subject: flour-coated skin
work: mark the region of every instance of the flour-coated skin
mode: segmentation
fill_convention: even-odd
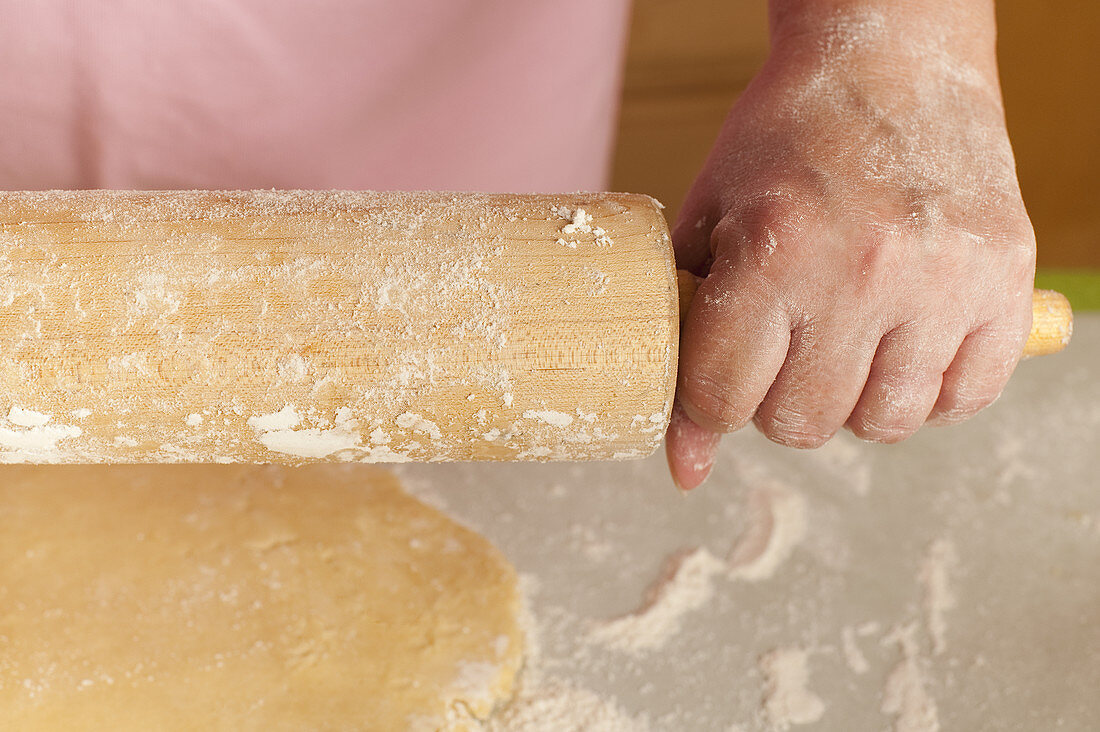
[[[761,71],[732,109],[673,229],[678,265],[705,277],[683,324],[677,406],[667,443],[673,477],[681,488],[695,487],[709,473],[719,433],[733,432],[751,421],[770,439],[792,447],[816,448],[845,426],[861,438],[881,442],[900,442],[924,424],[963,422],[996,399],[1016,366],[1030,327],[1035,238],[1018,187],[997,76],[993,3],[987,0],[771,0],[772,52]]]

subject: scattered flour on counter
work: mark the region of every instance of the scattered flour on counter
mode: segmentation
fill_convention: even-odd
[[[649,732],[651,728],[647,715],[632,715],[613,699],[579,686],[574,682],[548,672],[542,652],[542,635],[545,629],[539,625],[530,609],[530,599],[538,589],[538,579],[533,575],[521,575],[519,584],[524,603],[519,617],[525,636],[525,658],[515,695],[486,721],[475,727],[459,727],[483,732]]]
[[[648,591],[641,607],[629,614],[600,623],[589,633],[589,640],[622,652],[638,655],[663,647],[679,632],[687,614],[704,606],[715,595],[715,583],[721,576],[733,581],[761,581],[772,577],[805,535],[807,527],[805,500],[799,493],[775,483],[750,493],[747,509],[749,524],[737,541],[725,562],[703,547],[673,557],[670,567]]]
[[[843,478],[843,485],[848,486],[857,496],[865,496],[869,494],[873,480],[868,447],[852,435],[841,432],[817,449],[808,453],[806,458],[820,464],[839,477]]]
[[[86,419],[92,415],[92,410],[85,408],[81,408],[73,410],[70,414],[75,418],[78,419]]]
[[[843,627],[841,633],[842,651],[846,662],[850,670],[856,674],[861,674],[866,673],[869,669],[869,663],[859,647],[856,637],[856,631],[851,625]]]
[[[728,557],[731,578],[749,581],[758,581],[772,577],[778,568],[791,554],[794,549],[805,537],[807,524],[805,499],[802,495],[777,483],[773,483],[765,487],[754,488],[749,495],[746,507],[749,523],[745,532],[736,542]]]
[[[883,692],[881,712],[894,716],[894,732],[937,732],[940,728],[937,705],[926,689],[923,675],[919,662],[916,635],[917,627],[915,622],[895,629],[883,639],[883,643],[896,643],[901,650],[902,658],[888,676]]]
[[[575,552],[582,555],[590,561],[599,563],[604,562],[615,555],[615,544],[606,538],[606,532],[595,528],[585,523],[577,522],[570,527],[570,548]]]
[[[808,650],[798,647],[780,647],[759,658],[759,668],[764,678],[763,712],[771,729],[786,730],[793,725],[809,724],[820,720],[826,708],[821,698],[809,690]]]
[[[931,638],[933,654],[940,655],[946,648],[946,612],[955,606],[956,599],[950,588],[949,573],[958,564],[958,555],[954,544],[950,539],[940,538],[930,544],[921,565],[918,578],[924,592],[923,604],[929,634]]]
[[[861,637],[866,637],[877,634],[881,631],[881,624],[877,621],[867,621],[855,627],[855,634]]]
[[[187,416],[185,420],[186,425],[192,427],[197,427],[204,423],[204,418],[200,414],[194,413]]]
[[[636,611],[599,625],[590,633],[590,640],[624,652],[638,654],[662,647],[680,630],[685,614],[704,606],[714,596],[714,578],[727,571],[727,565],[704,548],[699,548],[680,557],[662,579],[649,590],[646,603]]]
[[[648,732],[651,728],[647,718],[631,716],[612,700],[605,699],[590,690],[579,688],[565,679],[554,676],[542,676],[537,679],[524,679],[515,698],[483,726],[484,732]]]
[[[498,695],[495,690],[501,675],[501,668],[497,664],[489,662],[479,662],[461,661],[458,665],[457,674],[448,693],[474,708],[491,708]],[[509,640],[504,636],[505,643]]]

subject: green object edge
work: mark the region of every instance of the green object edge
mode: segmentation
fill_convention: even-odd
[[[1064,269],[1053,269],[1043,268],[1038,270],[1035,280],[1035,287],[1042,289],[1052,289],[1064,293],[1075,311],[1100,310],[1100,270]]]

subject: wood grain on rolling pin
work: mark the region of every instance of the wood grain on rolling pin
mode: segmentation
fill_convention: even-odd
[[[256,462],[565,459],[604,459],[647,455],[658,445],[667,422],[674,385],[678,330],[675,277],[666,226],[655,200],[627,194],[529,195],[313,192],[53,192],[0,194],[0,462]],[[578,207],[594,218],[570,227]]]

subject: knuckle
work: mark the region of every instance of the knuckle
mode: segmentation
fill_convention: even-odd
[[[942,368],[933,363],[919,361],[907,365],[891,375],[869,383],[860,403],[848,420],[848,428],[860,438],[870,441],[886,443],[897,443],[913,435],[924,421],[939,393],[943,375]]]
[[[777,406],[757,413],[755,420],[758,428],[769,439],[785,446],[806,449],[812,449],[822,446],[832,437],[833,431],[824,428],[807,415],[803,411],[782,405]]]
[[[770,190],[764,194],[744,201],[739,208],[738,215],[724,218],[714,230],[713,236],[717,249],[724,245],[740,245],[750,242],[759,242],[773,252],[778,245],[785,250],[798,245],[804,240],[804,233],[811,223],[811,215],[806,212],[813,209],[805,204],[805,196],[794,190]]]
[[[751,415],[745,414],[746,410],[740,397],[727,381],[712,373],[697,373],[684,380],[682,399],[690,411],[705,418],[723,432],[732,432],[743,426],[749,419]]]
[[[977,413],[955,407],[947,406],[942,407],[937,407],[932,418],[930,420],[933,424],[943,426],[958,424],[967,420]]]
[[[919,404],[924,403],[930,391],[938,391],[943,379],[944,367],[938,363],[926,359],[915,353],[912,361],[894,369],[893,373],[883,375],[867,386],[873,390],[876,405],[885,412],[902,415],[916,408]]]
[[[1000,396],[1000,391],[987,389],[975,390],[961,389],[942,395],[935,411],[935,423],[940,424],[954,424],[962,422],[972,417],[993,403]]]
[[[897,443],[911,436],[916,430],[912,414],[907,414],[902,417],[898,415],[881,413],[877,414],[869,411],[865,411],[853,417],[849,423],[849,427],[855,436],[868,441],[889,444]]]
[[[859,405],[849,418],[848,425],[852,432],[861,438],[870,441],[889,443],[898,442],[912,435],[924,420],[938,392],[942,377],[942,369],[931,364],[917,362],[892,375],[869,383]]]
[[[963,410],[979,411],[989,405],[998,398],[1014,368],[1017,358],[1015,354],[1010,353],[998,360],[991,360],[983,369],[975,368],[967,369],[943,395],[948,402]]]

